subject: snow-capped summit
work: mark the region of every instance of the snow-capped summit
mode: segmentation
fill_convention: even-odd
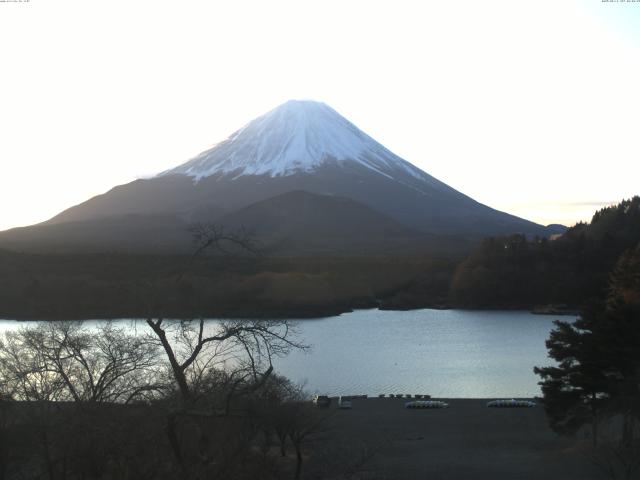
[[[326,104],[307,100],[290,100],[252,121],[215,146],[176,168],[164,172],[159,175],[180,174],[193,177],[197,180],[216,174],[228,174],[235,178],[244,175],[267,175],[271,177],[286,176],[301,172],[312,172],[325,163],[335,163],[354,162],[381,175],[393,178],[400,172],[425,180],[430,177],[420,170],[391,152],[366,134]]]

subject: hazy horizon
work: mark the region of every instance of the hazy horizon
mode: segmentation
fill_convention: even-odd
[[[198,1],[175,3],[96,4],[74,0],[46,3],[0,3],[0,37],[7,48],[0,54],[7,73],[0,79],[2,175],[0,179],[0,201],[7,206],[0,220],[0,230],[41,222],[112,187],[177,166],[220,141],[253,118],[294,97],[324,101],[394,153],[456,189],[489,206],[542,224],[557,223],[569,225],[590,219],[595,210],[637,194],[640,147],[635,139],[640,126],[640,93],[631,86],[640,84],[640,3],[588,1],[519,3],[498,1],[442,3],[326,2],[321,5],[299,2],[243,2],[216,6]]]

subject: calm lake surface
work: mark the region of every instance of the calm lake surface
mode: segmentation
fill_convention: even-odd
[[[274,362],[276,372],[298,382],[305,382],[308,392],[334,395],[396,393],[429,394],[435,397],[529,397],[541,394],[532,367],[554,364],[548,357],[545,345],[555,316],[532,315],[528,312],[437,310],[424,309],[409,311],[362,310],[333,317],[297,322],[300,340],[311,346],[310,352],[295,352]],[[0,331],[13,329],[26,323],[4,320],[0,324]],[[138,331],[145,328],[144,322],[136,322]]]
[[[335,395],[344,394],[416,393],[429,394],[435,397],[530,397],[541,393],[532,367],[554,364],[548,357],[545,343],[556,317],[536,315],[526,312],[443,310],[387,311],[363,310],[325,319],[304,321],[299,324],[302,335],[312,346],[310,354],[294,353],[276,363],[281,374],[298,381],[306,381],[310,391]]]

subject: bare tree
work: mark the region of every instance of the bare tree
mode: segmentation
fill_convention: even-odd
[[[301,349],[306,347],[295,340],[295,330],[288,320],[247,320],[207,322],[203,319],[193,322],[186,321],[174,322],[150,318],[146,321],[157,338],[167,357],[182,400],[185,405],[197,399],[198,395],[197,387],[209,369],[222,365],[236,372],[234,382],[236,386],[251,384],[250,389],[259,388],[273,372],[272,358],[285,355],[292,349]]]
[[[78,322],[51,322],[5,334],[5,340],[0,343],[0,376],[8,391],[18,399],[46,401],[57,400],[72,400],[78,402],[113,402],[126,403],[165,387],[158,380],[158,364],[157,347],[142,336],[133,335],[109,322],[90,331]]]
[[[295,480],[298,480],[301,476],[304,457],[303,450],[305,443],[309,442],[312,438],[325,431],[330,414],[325,411],[318,410],[307,402],[292,403],[288,406],[290,419],[289,423],[288,434],[296,454]]]
[[[146,322],[165,353],[182,401],[185,406],[198,398],[198,387],[211,370],[222,365],[233,372],[230,376],[233,393],[241,389],[244,393],[260,387],[273,372],[272,358],[288,354],[291,349],[304,349],[305,345],[295,340],[295,330],[288,320],[247,320],[208,322],[201,318],[197,321],[168,321],[159,316],[147,318]],[[229,232],[219,225],[196,224],[191,229],[196,245],[193,258],[210,251],[226,254],[236,251],[258,254],[254,240],[244,229],[236,232]]]
[[[197,320],[169,320],[158,314],[158,309],[152,308],[146,322],[151,330],[150,336],[164,352],[179,399],[177,407],[167,413],[165,430],[169,444],[184,478],[194,478],[201,475],[210,476],[213,470],[223,476],[246,466],[240,459],[253,455],[251,445],[258,430],[246,408],[233,417],[229,415],[232,399],[243,396],[248,397],[264,387],[273,374],[273,359],[305,346],[296,340],[296,331],[288,320],[241,320],[205,321],[204,317]],[[196,225],[192,230],[197,246],[193,258],[210,250],[227,255],[239,252],[256,253],[255,245],[245,232],[229,233],[219,226]],[[210,446],[230,424],[234,428],[215,449]],[[224,398],[224,411],[214,410],[215,398]]]
[[[196,223],[190,229],[196,248],[193,255],[194,258],[208,251],[212,251],[224,254],[241,253],[249,253],[255,255],[261,255],[255,240],[249,231],[244,228],[236,231],[228,231],[221,225]]]
[[[3,396],[17,400],[28,401],[51,401],[67,399],[64,385],[60,377],[50,374],[45,355],[39,349],[34,349],[27,335],[25,330],[5,333],[4,339],[0,339],[0,382],[2,386]]]

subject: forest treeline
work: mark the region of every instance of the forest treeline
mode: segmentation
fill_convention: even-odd
[[[356,308],[410,308],[446,305],[451,277],[459,258],[399,257],[271,258],[253,255],[237,256],[179,256],[103,254],[73,255],[42,255],[0,251],[0,318],[33,319],[144,318],[151,308],[169,318],[226,317],[302,317],[332,315]]]
[[[543,395],[543,404],[551,428],[559,434],[575,436],[578,448],[610,479],[637,479],[640,474],[640,355],[640,244],[621,255],[608,277],[606,294],[592,298],[582,307],[578,318],[567,321],[556,320],[546,344],[549,357],[556,361],[553,365],[533,368],[541,378],[540,384]]]
[[[0,250],[0,317],[23,319],[143,318],[153,308],[168,318],[231,317],[315,317],[335,314],[358,308],[406,309],[436,307],[533,309],[536,305],[563,305],[574,310],[591,298],[600,297],[606,288],[609,272],[622,253],[640,243],[640,196],[597,211],[591,222],[577,224],[556,239],[534,238],[516,235],[483,239],[474,250],[467,254],[431,255],[332,257],[268,257],[257,254],[192,256],[180,255],[92,254],[65,255],[20,253]]]
[[[609,275],[616,262],[622,254],[640,243],[640,197],[636,197],[602,209],[595,213],[590,223],[578,223],[556,239],[537,238],[529,239],[522,235],[488,238],[458,266],[453,277],[450,294],[451,303],[457,306],[476,308],[532,308],[537,305],[562,304],[574,309],[594,298],[602,298],[606,293]]]

